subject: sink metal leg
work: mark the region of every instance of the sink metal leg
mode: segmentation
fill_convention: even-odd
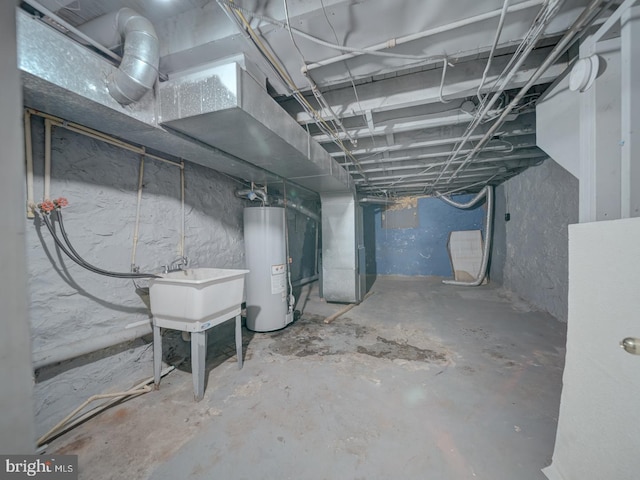
[[[192,374],[194,390],[194,396],[196,401],[202,400],[204,393],[205,367],[206,355],[206,331],[199,332],[192,332],[191,337]]]
[[[241,369],[243,365],[243,356],[242,333],[242,327],[241,316],[240,314],[236,316],[235,333],[236,346],[238,367]]]
[[[161,377],[162,357],[162,340],[160,328],[154,324],[153,327],[153,356],[154,378],[154,388],[158,390],[159,386]]]

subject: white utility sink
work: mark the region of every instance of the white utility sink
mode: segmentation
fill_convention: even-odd
[[[239,367],[242,367],[241,307],[244,294],[244,276],[250,271],[234,269],[198,268],[175,271],[150,280],[150,306],[153,319],[154,341],[154,377],[156,388],[159,386],[162,356],[162,339],[159,328],[167,328],[191,333],[192,368],[195,398],[200,401],[204,394],[204,368],[206,356],[206,330],[234,317],[236,321],[236,344]]]

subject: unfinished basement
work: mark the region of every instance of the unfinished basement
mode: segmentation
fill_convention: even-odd
[[[0,323],[0,478],[131,479],[379,479],[594,480],[635,478],[640,437],[636,432],[640,391],[640,65],[640,6],[636,0],[171,0],[24,0],[0,5],[0,131],[4,220],[0,235]]]

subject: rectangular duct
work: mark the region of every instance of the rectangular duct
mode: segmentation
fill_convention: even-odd
[[[276,103],[256,80],[236,63],[230,63],[173,79],[160,85],[161,124],[167,127],[210,145],[215,145],[223,150],[316,192],[339,191],[352,191],[354,187],[349,173],[342,167],[291,117]]]
[[[354,188],[350,175],[281,108],[253,78],[235,62],[170,80],[147,94],[138,102],[126,107],[119,105],[107,91],[107,78],[116,71],[116,67],[92,51],[18,9],[17,14],[18,62],[22,77],[25,104],[30,107],[164,153],[260,184],[275,184],[284,178],[316,192],[329,191],[350,191]]]

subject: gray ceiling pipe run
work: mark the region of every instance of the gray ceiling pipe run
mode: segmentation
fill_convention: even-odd
[[[494,191],[492,186],[487,185],[470,201],[463,204],[455,202],[449,198],[437,192],[438,197],[445,202],[457,208],[464,209],[471,208],[486,196],[487,200],[486,213],[485,237],[482,260],[480,270],[477,277],[474,281],[467,282],[452,280],[443,280],[444,284],[463,286],[478,286],[482,284],[486,276],[491,247],[493,232],[492,224],[493,222],[493,203]]]
[[[392,205],[397,203],[396,200],[378,197],[364,197],[359,199],[359,203],[362,204],[373,204],[388,205]]]
[[[281,198],[276,198],[272,203],[276,205],[281,206],[295,210],[313,220],[316,222],[320,222],[320,216],[314,212],[303,206],[297,203],[290,200],[285,200]]]
[[[82,25],[79,29],[95,40],[111,49],[120,45],[124,40],[124,51],[121,63],[117,71],[108,81],[108,91],[119,104],[128,105],[141,99],[143,95],[153,87],[158,75],[159,55],[159,43],[157,35],[151,22],[130,8],[122,8],[118,11],[101,16]]]

